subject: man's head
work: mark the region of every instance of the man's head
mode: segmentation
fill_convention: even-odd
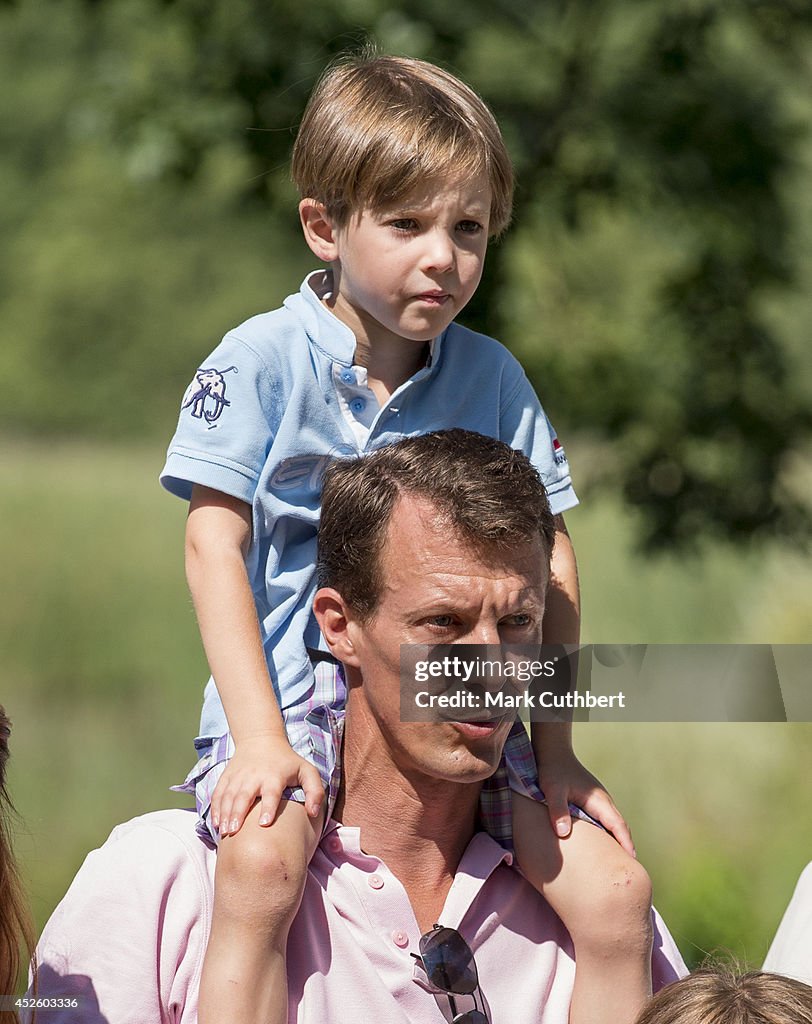
[[[496,236],[508,226],[512,206],[513,176],[510,160],[493,114],[477,94],[453,75],[427,62],[409,58],[369,54],[342,58],[327,69],[312,93],[299,129],[292,157],[292,175],[302,198],[321,202],[337,227],[343,227],[353,214],[395,206],[422,187],[427,180],[454,180],[484,177],[490,189],[489,233]]]
[[[509,717],[474,723],[408,723],[400,721],[400,645],[405,644],[489,643],[539,643],[554,525],[541,479],[526,457],[498,441],[459,429],[410,438],[356,460],[336,462],[325,476],[319,544],[319,590],[313,606],[332,652],[345,664],[349,686],[348,721],[359,720],[383,757],[390,757],[399,769],[453,782],[481,781],[495,770],[512,723]]]

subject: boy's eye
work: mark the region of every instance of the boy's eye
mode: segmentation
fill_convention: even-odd
[[[458,230],[465,234],[477,234],[483,230],[483,225],[477,221],[471,220],[464,220],[458,223]]]
[[[409,231],[413,231],[417,229],[417,222],[412,218],[398,218],[389,222],[390,226],[396,230],[405,232]]]

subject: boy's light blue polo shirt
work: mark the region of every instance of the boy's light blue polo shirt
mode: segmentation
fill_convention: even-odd
[[[527,454],[542,475],[554,514],[577,505],[564,452],[519,363],[499,342],[453,323],[432,345],[430,363],[403,384],[373,418],[365,446],[341,409],[336,380],[352,380],[356,342],[352,331],[325,307],[319,297],[329,286],[329,272],[317,271],[277,310],[255,316],[228,333],[199,369],[183,400],[177,429],[160,480],[169,491],[188,501],[194,482],[243,500],[253,508],[253,536],[246,563],[256,603],[270,675],[282,709],[300,702],[311,685],[312,671],[306,647],[326,649],[311,610],[314,588],[321,477],[330,458],[354,456],[432,430],[460,427],[498,438]],[[201,720],[201,736],[220,736],[228,728],[222,704],[210,679]],[[355,414],[362,418],[361,396],[349,402]]]

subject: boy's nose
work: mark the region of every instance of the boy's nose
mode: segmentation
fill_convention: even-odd
[[[456,262],[456,251],[453,242],[446,234],[439,232],[430,236],[425,256],[426,265],[427,269],[439,272],[448,272],[454,269]]]

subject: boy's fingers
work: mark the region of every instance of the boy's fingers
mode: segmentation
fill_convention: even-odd
[[[603,825],[606,830],[611,833],[624,850],[631,856],[636,858],[636,851],[630,830],[624,819],[610,798],[606,794],[602,801],[584,801],[584,810]]]
[[[624,850],[631,856],[636,858],[636,851],[630,829],[624,820],[618,815],[617,823],[609,830]]]
[[[219,829],[220,817],[220,797],[217,788],[216,788],[211,800],[209,813],[211,821],[215,829]]]
[[[277,787],[265,786],[262,791],[259,825],[265,827],[270,826],[274,819],[278,810],[282,795],[282,789]]]
[[[241,811],[241,801],[239,792],[234,792],[227,786],[220,801],[219,814],[219,828],[221,837],[234,834],[239,830],[245,813]]]
[[[308,763],[304,763],[299,772],[299,782],[305,794],[305,804],[307,812],[311,817],[317,817],[324,798],[324,790],[322,781],[318,771],[314,766]]]
[[[223,779],[222,775],[213,792],[210,807],[210,816],[214,828],[219,830],[221,820],[223,820],[223,814],[224,798],[226,794],[226,788],[223,784]]]
[[[240,793],[233,800],[226,820],[229,835],[233,835],[237,833],[243,825],[249,809],[253,801]]]
[[[559,838],[565,838],[570,834],[572,827],[572,822],[567,801],[560,791],[554,790],[549,793],[545,793],[550,821],[554,831]]]
[[[217,818],[217,826],[221,836],[229,835],[229,830],[231,807],[231,799],[228,797],[224,797],[220,800]]]
[[[211,809],[212,821],[222,836],[230,834],[230,826],[234,816],[236,798],[239,792],[237,786],[227,765],[216,786],[212,798]]]

